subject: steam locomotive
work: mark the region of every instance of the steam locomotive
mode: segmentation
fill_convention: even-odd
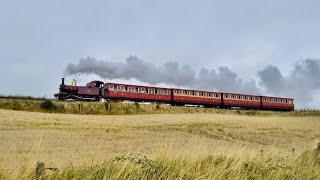
[[[91,101],[99,101],[103,99],[109,101],[122,101],[126,100],[138,102],[154,102],[165,103],[173,105],[195,105],[212,108],[236,108],[249,109],[272,110],[276,110],[289,111],[294,110],[294,99],[290,98],[261,96],[242,94],[207,91],[186,89],[168,88],[135,85],[112,83],[106,83],[99,81],[92,81],[84,86],[78,86],[74,80],[71,85],[66,85],[63,78],[59,89],[59,93],[55,94],[55,97],[60,100],[68,100]]]

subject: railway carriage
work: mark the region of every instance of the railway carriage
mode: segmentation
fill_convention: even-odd
[[[226,107],[240,107],[248,109],[259,109],[261,106],[261,97],[259,96],[248,95],[242,94],[227,93],[223,93],[223,106]]]
[[[262,101],[261,99],[262,106],[261,104],[262,109],[269,110],[292,110],[294,109],[294,105],[293,101],[295,101],[291,98],[286,98],[274,97],[262,96]]]
[[[185,104],[202,105],[208,107],[217,107],[221,105],[221,93],[204,91],[193,90],[179,89],[173,89],[173,97],[172,101],[177,104]]]
[[[122,100],[143,101],[155,102],[154,101],[160,102],[171,103],[171,89],[167,88],[150,87],[146,86],[129,85],[125,84],[110,83],[106,83],[105,86],[105,94],[104,94],[107,99],[114,100]]]

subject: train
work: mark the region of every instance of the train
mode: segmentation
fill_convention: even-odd
[[[105,83],[97,80],[87,83],[86,86],[79,86],[73,81],[71,85],[66,85],[63,77],[59,88],[59,92],[55,94],[55,97],[60,100],[96,101],[106,100],[107,101],[122,101],[147,102],[166,103],[175,106],[183,106],[188,105],[199,106],[209,108],[224,108],[228,109],[235,108],[247,109],[266,110],[291,111],[294,110],[294,99],[292,98],[253,95],[236,93],[208,91],[177,88],[168,88],[149,86],[135,85],[115,83]]]

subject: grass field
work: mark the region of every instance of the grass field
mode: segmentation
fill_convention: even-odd
[[[35,178],[35,168],[38,161],[45,162],[45,167],[58,168],[58,172],[46,169],[43,178],[48,179],[203,179],[246,179],[258,178],[281,179],[295,178],[316,179],[320,177],[320,152],[312,149],[316,139],[320,137],[320,116],[291,116],[290,114],[256,115],[221,114],[213,112],[208,113],[202,112],[171,114],[111,115],[79,115],[0,110],[0,179],[30,179]]]

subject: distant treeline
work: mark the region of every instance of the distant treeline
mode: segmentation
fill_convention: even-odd
[[[4,95],[0,95],[0,98],[3,99],[18,99],[25,100],[23,99],[32,100],[45,100],[49,98],[41,97],[26,96],[18,95],[13,96],[11,95],[6,96]]]
[[[87,102],[65,101],[59,101],[51,99],[41,98],[36,98],[28,96],[0,96],[0,109],[5,109],[22,111],[39,112],[55,113],[70,114],[86,114],[109,115],[141,114],[164,114],[175,113],[179,114],[184,113],[205,113],[228,114],[247,115],[274,116],[320,116],[320,111],[318,110],[306,109],[287,112],[265,111],[257,110],[223,109],[217,109],[196,107],[174,106],[164,104],[152,103],[148,104],[132,102]]]

